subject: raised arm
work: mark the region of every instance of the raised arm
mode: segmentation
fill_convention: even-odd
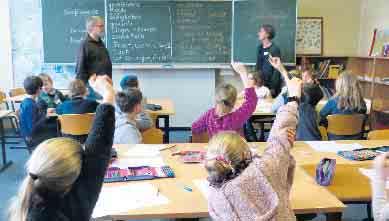
[[[386,159],[389,155],[388,154],[384,154],[378,157],[377,157],[374,163],[375,173],[376,171],[376,176],[371,180],[372,190],[373,191],[372,204],[373,210],[374,220],[379,221],[384,221],[389,219],[389,203],[387,200],[387,196],[385,196],[385,189],[386,181],[388,177],[389,174],[387,172],[388,168],[386,168],[385,163]]]
[[[235,71],[235,72],[239,74],[243,84],[245,88],[243,92],[244,100],[243,104],[233,112],[230,114],[233,116],[232,121],[233,127],[239,127],[250,118],[252,114],[255,110],[257,105],[258,99],[255,90],[253,86],[249,84],[247,68],[242,64],[240,63],[234,63],[233,62],[232,67]]]
[[[262,157],[263,161],[270,171],[287,171],[289,163],[291,158],[290,153],[290,149],[292,148],[293,142],[291,142],[289,136],[290,131],[295,131],[298,121],[298,103],[295,101],[288,103],[281,107],[277,114],[276,119],[271,130],[268,141],[268,145]],[[301,88],[302,84],[301,80],[297,79],[293,79],[287,81],[288,88],[290,97],[294,97],[301,98]]]
[[[96,77],[94,74],[89,81],[89,84],[97,91],[102,94],[103,98],[103,102],[97,107],[95,119],[91,130],[85,143],[85,155],[100,155],[104,157],[110,157],[110,151],[112,147],[115,124],[115,110],[113,105],[114,103],[114,92],[111,81],[106,76]]]

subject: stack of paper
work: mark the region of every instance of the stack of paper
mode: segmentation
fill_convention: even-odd
[[[127,183],[121,186],[104,186],[99,196],[99,198],[93,212],[92,217],[97,218],[112,215],[116,215],[127,212],[127,211],[141,208],[168,204],[169,200],[164,196],[160,194],[158,189],[149,183]]]
[[[319,152],[329,152],[336,153],[340,151],[350,151],[363,148],[364,147],[357,143],[345,144],[336,143],[335,141],[306,141],[305,143],[309,145],[315,150]]]

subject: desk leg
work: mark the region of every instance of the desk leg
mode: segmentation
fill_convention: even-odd
[[[341,221],[342,219],[342,213],[327,213],[326,216],[326,221]]]
[[[164,125],[163,132],[164,130],[164,135],[163,139],[164,143],[169,143],[170,139],[170,120],[169,116],[165,116],[163,117],[164,119]]]
[[[4,128],[3,119],[0,119],[0,131],[2,150],[2,162],[3,164],[1,168],[0,169],[0,173],[7,169],[8,167],[12,165],[12,161],[7,162],[6,155],[6,150],[5,135]]]

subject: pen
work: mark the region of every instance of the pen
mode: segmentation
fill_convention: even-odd
[[[183,184],[178,184],[181,186],[182,186],[183,189],[189,192],[193,192],[193,189],[192,188],[188,186]]]
[[[167,150],[172,148],[178,145],[174,144],[174,145],[170,145],[160,150],[161,151]]]

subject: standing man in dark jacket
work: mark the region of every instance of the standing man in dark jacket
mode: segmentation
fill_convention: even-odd
[[[273,26],[266,24],[262,25],[258,33],[258,38],[261,43],[258,47],[257,51],[257,55],[256,70],[263,74],[263,78],[265,83],[265,86],[269,88],[274,99],[280,92],[281,90],[282,79],[281,81],[281,74],[274,68],[272,66],[268,61],[270,55],[273,57],[281,57],[281,53],[279,48],[272,42],[275,36],[275,30]]]
[[[98,16],[93,16],[88,18],[86,23],[87,33],[85,39],[81,43],[80,49],[77,58],[76,70],[77,78],[83,81],[88,87],[89,93],[88,97],[94,99],[98,99],[102,97],[95,93],[88,83],[89,78],[94,74],[101,75],[106,75],[112,79],[112,63],[110,58],[109,53],[102,39],[104,35],[105,26],[103,18]]]

